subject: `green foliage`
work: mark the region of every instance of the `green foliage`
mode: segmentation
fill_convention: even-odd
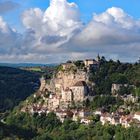
[[[56,73],[60,71],[63,71],[63,67],[64,66],[60,65],[56,67]]]
[[[8,125],[0,123],[0,138],[1,140],[4,139],[12,140],[15,139],[13,140],[18,139],[22,139],[24,138],[25,140],[29,140],[34,137],[36,136],[36,132],[30,129],[26,128],[26,129],[19,127],[15,125]]]
[[[77,60],[79,61],[75,61],[74,63],[78,69],[83,69],[84,67],[85,66],[83,61]]]
[[[126,75],[130,81],[130,83],[138,87],[140,87],[140,64],[134,64],[131,68],[127,69],[126,74]]]
[[[34,93],[39,86],[39,75],[35,73],[27,71],[14,68],[4,67],[0,67],[0,112],[3,112],[7,110],[11,109],[15,106],[21,101],[26,99],[29,96]]]
[[[120,73],[115,73],[111,75],[111,79],[112,83],[121,84],[127,84],[128,82],[128,81],[125,75]]]
[[[59,121],[54,113],[49,113],[46,117],[46,114],[38,115],[39,114],[34,114],[33,117],[27,113],[12,113],[12,114],[8,116],[6,120],[7,124],[12,125],[17,124],[18,127],[28,128],[37,129],[37,128],[46,129],[49,131],[50,131],[54,128],[60,125],[61,124],[60,121]]]
[[[95,83],[95,86],[93,88],[95,93],[99,95],[102,94],[109,94],[111,93],[111,89],[112,83],[121,84],[130,84],[134,85],[138,87],[140,87],[140,64],[136,64],[122,63],[119,61],[116,62],[112,60],[108,61],[105,60],[105,58],[102,58],[100,61],[100,65],[99,69],[91,71],[90,76],[89,74],[89,79],[90,81]]]
[[[129,87],[122,86],[118,92],[119,95],[131,94],[132,89],[133,88]]]
[[[93,117],[94,123],[87,125],[79,124],[78,122],[74,122],[68,119],[67,120],[66,119],[62,125],[54,113],[49,113],[47,116],[43,114],[40,116],[37,114],[33,115],[33,116],[26,113],[17,113],[19,114],[13,112],[7,119],[7,124],[4,124],[0,123],[0,137],[1,139],[8,138],[19,139],[26,140],[30,139],[37,140],[138,140],[140,136],[140,128],[133,126],[129,128],[125,129],[119,125],[118,126],[114,126],[107,124],[103,126],[99,121],[99,116],[95,116]],[[15,125],[13,124],[16,123]]]
[[[111,109],[111,107],[119,106],[123,104],[123,103],[124,102],[119,99],[115,97],[109,96],[110,95],[106,96],[95,96],[93,100],[90,104],[90,107],[94,110],[99,108],[103,108],[101,107]]]
[[[30,137],[28,138],[33,137],[33,131],[34,133],[34,138],[36,135],[36,133],[38,133],[38,137],[37,135],[36,139],[39,139],[40,138],[39,134],[43,134],[41,133],[44,132],[42,137],[41,135],[41,138],[42,140],[46,138],[50,138],[49,137],[44,131],[47,131],[47,133],[52,132],[52,130],[56,129],[57,127],[61,126],[61,124],[60,119],[59,121],[54,113],[49,113],[46,117],[46,114],[38,115],[39,114],[34,114],[33,116],[27,113],[17,113],[15,112],[17,111],[13,112],[7,117],[6,122],[7,126],[11,127],[15,127],[14,126],[21,129],[21,130],[25,130],[29,132],[32,132],[31,134],[29,133]],[[23,135],[22,134],[22,138],[26,140],[26,137],[28,133]],[[17,128],[17,131],[16,129],[15,133],[19,133]]]
[[[134,88],[133,91],[134,96],[136,96],[140,97],[140,88],[136,87],[138,88]]]
[[[94,115],[92,118],[93,122],[95,122],[95,123],[100,121],[100,115]]]
[[[63,129],[65,131],[69,131],[76,130],[79,126],[79,124],[75,122],[71,121],[73,120],[67,119],[66,119],[63,124],[62,130]]]

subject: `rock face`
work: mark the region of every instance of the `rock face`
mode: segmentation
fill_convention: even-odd
[[[80,81],[87,81],[87,73],[83,71],[78,71],[75,73],[71,72],[73,71],[66,72],[60,71],[59,73],[58,71],[58,75],[57,73],[55,80],[54,78],[55,87],[57,88],[61,88],[65,90],[67,88],[72,86],[76,83]]]
[[[88,89],[89,89],[87,84],[88,80],[88,73],[83,69],[79,69],[72,63],[65,63],[67,64],[62,64],[62,69],[57,72],[50,82],[50,84],[45,86],[50,90],[51,94],[54,94],[54,98],[52,99],[50,99],[49,104],[48,106],[52,106],[50,107],[53,108],[53,106],[51,100],[54,100],[55,98],[55,106],[60,107],[65,106],[65,107],[70,105],[73,103],[81,102],[82,103],[85,99],[87,95],[88,97]],[[56,105],[56,103],[57,103],[59,104]]]
[[[41,85],[40,86],[39,91],[44,91],[45,90],[46,82],[44,78],[42,77],[40,80]]]
[[[79,68],[73,63],[65,63],[60,66],[59,70],[55,73],[53,77],[49,82],[42,78],[40,79],[41,81],[41,86],[38,92],[34,98],[35,101],[37,101],[32,104],[30,108],[32,108],[32,106],[36,106],[33,109],[35,110],[31,112],[35,112],[39,110],[43,110],[54,111],[57,109],[67,109],[70,107],[74,107],[75,105],[82,106],[83,106],[83,100],[84,102],[87,98],[91,98],[90,91],[89,77],[88,78],[89,72],[87,72],[88,68],[85,66]],[[92,67],[91,63],[90,66]]]

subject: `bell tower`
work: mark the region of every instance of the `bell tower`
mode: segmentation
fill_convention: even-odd
[[[97,60],[99,62],[101,59],[99,53],[98,54],[96,58],[96,62]]]

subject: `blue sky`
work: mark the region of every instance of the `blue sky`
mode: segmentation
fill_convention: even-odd
[[[135,62],[139,58],[140,46],[140,0],[0,0],[0,62],[22,62],[45,63],[50,63],[63,62],[70,59],[74,60],[81,59],[91,58],[95,57],[99,53],[109,59],[119,59],[125,62]]]
[[[90,19],[92,17],[92,13],[97,13],[97,14],[102,12],[111,7],[119,7],[123,9],[129,14],[135,17],[136,18],[140,18],[140,1],[138,0],[74,0],[74,2],[77,3],[80,9],[80,10],[82,13],[83,18],[85,21]],[[73,0],[68,0],[72,2]]]
[[[137,19],[139,19],[140,17],[140,0],[67,0],[70,2],[75,2],[78,6],[79,7],[82,21],[85,23],[89,22],[91,19],[93,14],[96,13],[98,14],[103,12],[107,9],[111,7],[118,7],[122,8],[125,12]],[[19,29],[19,30],[23,31],[23,29],[22,24],[20,20],[20,15],[21,17],[22,12],[28,9],[38,7],[45,11],[49,5],[50,1],[48,0],[13,0],[11,1],[19,3],[20,6],[16,9],[8,13],[4,14],[3,15],[4,19],[12,26]]]

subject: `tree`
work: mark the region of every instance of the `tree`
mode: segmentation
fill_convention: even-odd
[[[121,86],[121,87],[118,92],[119,95],[131,94],[131,88],[129,87]]]
[[[121,84],[127,84],[128,83],[128,79],[127,78],[124,74],[119,73],[115,73],[113,74],[112,74],[110,78],[111,78],[112,82],[112,83]]]

